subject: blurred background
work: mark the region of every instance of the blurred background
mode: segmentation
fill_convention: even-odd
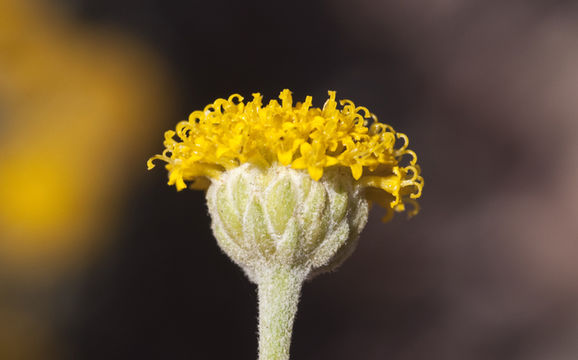
[[[296,359],[448,359],[569,360],[578,358],[578,106],[578,2],[545,0],[317,1],[312,2],[111,0],[0,0],[0,360],[62,359],[256,359],[256,289],[219,250],[211,234],[203,193],[167,187],[165,170],[146,171],[146,158],[162,150],[162,132],[213,100],[237,92],[247,97],[259,90],[269,99],[289,87],[297,100],[313,94],[315,106],[323,105],[328,89],[369,108],[382,120],[409,135],[427,180],[420,215],[408,221],[402,216],[383,226],[379,209],[374,210],[356,253],[334,274],[321,276],[305,286],[295,327],[292,355]]]

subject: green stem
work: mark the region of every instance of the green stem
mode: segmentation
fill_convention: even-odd
[[[259,360],[288,360],[290,347],[293,324],[298,304],[301,289],[306,273],[299,269],[293,269],[286,267],[272,267],[274,268],[260,270],[258,286],[259,310]]]

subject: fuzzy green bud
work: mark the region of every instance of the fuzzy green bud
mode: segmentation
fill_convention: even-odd
[[[368,204],[362,193],[362,188],[357,185],[347,169],[328,169],[319,181],[312,180],[307,172],[279,165],[263,168],[248,163],[223,173],[207,190],[207,201],[212,220],[213,232],[222,250],[243,269],[252,281],[257,283],[264,270],[282,267],[296,270],[309,276],[334,269],[351,254],[356,245],[359,234],[367,222]]]

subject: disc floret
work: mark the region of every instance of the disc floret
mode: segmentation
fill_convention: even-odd
[[[226,99],[218,99],[200,111],[193,111],[188,120],[178,123],[175,130],[165,132],[165,149],[162,154],[152,157],[147,164],[150,170],[155,159],[164,160],[169,174],[169,185],[175,185],[178,191],[186,188],[189,181],[190,187],[196,189],[208,189],[212,179],[218,178],[222,173],[248,162],[265,168],[277,163],[299,170],[306,170],[313,180],[320,180],[327,168],[338,167],[348,168],[353,178],[364,187],[371,188],[366,194],[368,200],[376,202],[388,210],[388,218],[394,211],[399,212],[406,210],[405,204],[410,203],[414,207],[407,213],[414,216],[418,211],[416,199],[421,196],[423,182],[415,153],[407,148],[409,142],[407,136],[394,130],[391,126],[378,122],[377,118],[364,107],[359,107],[349,100],[335,101],[335,91],[329,91],[329,97],[322,108],[312,107],[312,98],[308,95],[304,102],[297,102],[294,106],[290,90],[283,90],[279,97],[280,101],[272,100],[266,105],[262,106],[262,96],[258,93],[253,94],[253,100],[244,103],[242,96],[235,94]]]

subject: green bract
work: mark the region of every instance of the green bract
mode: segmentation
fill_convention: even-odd
[[[328,169],[319,181],[312,180],[307,172],[281,166],[262,168],[248,163],[223,173],[207,190],[207,200],[214,233],[220,246],[246,273],[253,282],[259,283],[260,272],[279,266],[298,270],[309,276],[334,269],[354,250],[360,232],[367,222],[368,204],[362,193],[362,188],[356,184],[350,173],[345,168]]]

